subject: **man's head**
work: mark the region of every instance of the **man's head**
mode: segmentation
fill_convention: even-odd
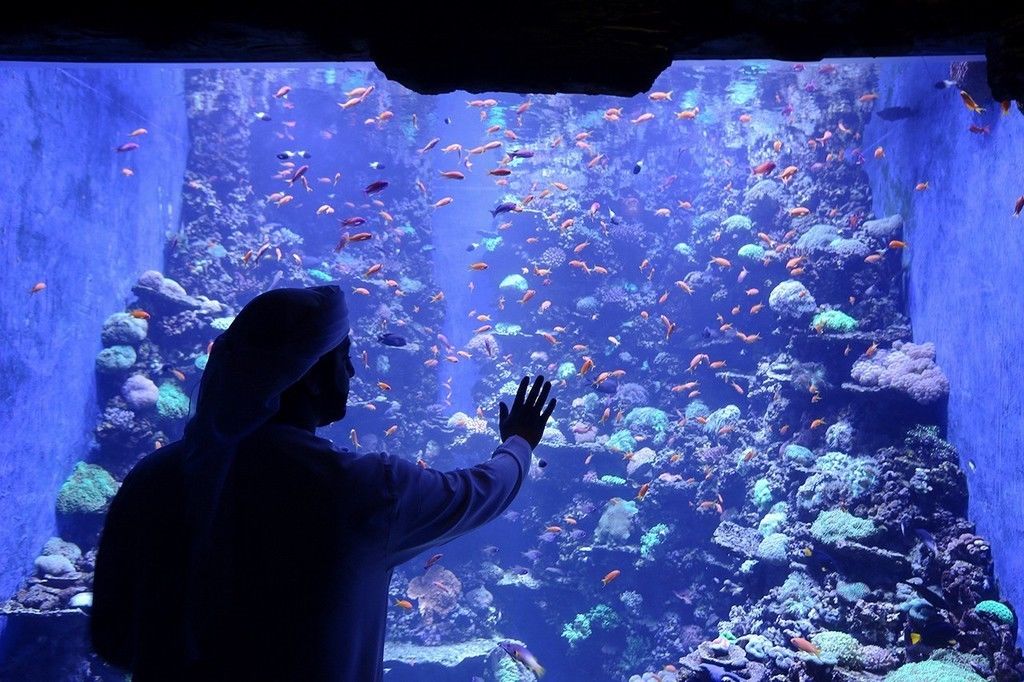
[[[355,374],[354,367],[350,356],[351,338],[347,335],[340,345],[320,358],[306,374],[281,395],[281,408],[279,414],[287,418],[293,415],[313,415],[315,419],[315,426],[325,426],[341,419],[345,416],[350,380]]]

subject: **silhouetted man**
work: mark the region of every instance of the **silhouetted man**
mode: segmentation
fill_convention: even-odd
[[[443,473],[388,454],[352,454],[315,435],[316,429],[343,418],[352,375],[347,307],[338,286],[266,291],[248,304],[215,342],[201,382],[196,409],[181,440],[154,451],[132,468],[111,504],[98,551],[91,633],[96,651],[116,665],[134,671],[133,680],[241,680],[369,682],[381,680],[388,589],[393,567],[498,517],[516,497],[556,400],[545,405],[552,384],[524,377],[511,408],[501,402],[499,419],[502,443],[487,462],[468,468]]]

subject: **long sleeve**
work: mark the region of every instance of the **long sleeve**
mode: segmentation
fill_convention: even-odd
[[[391,568],[407,561],[423,551],[456,538],[496,518],[511,504],[526,477],[531,459],[531,446],[522,437],[513,436],[500,445],[489,460],[473,467],[444,472],[422,468],[407,460],[391,456],[386,459],[387,480],[395,501],[388,542],[388,563]]]

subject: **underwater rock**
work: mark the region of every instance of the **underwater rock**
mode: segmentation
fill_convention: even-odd
[[[118,345],[136,346],[147,337],[148,323],[146,319],[137,318],[128,313],[122,313],[112,314],[104,321],[101,334],[102,343],[106,347]]]
[[[142,274],[136,285],[132,287],[132,291],[140,300],[145,308],[149,309],[151,313],[172,314],[188,309],[202,308],[203,304],[199,299],[189,296],[181,286],[175,281],[165,277],[159,271],[151,270]]]
[[[124,345],[116,345],[104,349],[96,356],[96,368],[98,373],[109,375],[116,375],[130,370],[137,360],[135,349],[130,346]]]
[[[884,673],[895,668],[899,661],[894,654],[885,648],[875,645],[866,645],[861,647],[860,657],[862,665],[865,671],[876,673]]]
[[[386,640],[384,650],[384,667],[392,667],[396,664],[403,664],[426,670],[436,666],[448,669],[457,669],[465,663],[474,663],[473,670],[479,669],[481,663],[504,641],[516,641],[501,637],[490,639],[480,638],[462,642],[451,643],[438,646],[426,646],[414,643]],[[457,674],[452,670],[447,670],[445,674]],[[468,666],[465,670],[467,675],[472,674]],[[516,642],[523,646],[522,642]]]
[[[992,561],[990,544],[984,538],[970,533],[964,533],[951,543],[947,550],[950,555],[977,565],[987,566]]]
[[[655,451],[650,448],[644,447],[634,452],[632,457],[627,463],[626,471],[628,477],[637,477],[641,478],[649,475],[652,470],[652,465],[655,461],[657,456]]]
[[[858,232],[862,233],[871,238],[887,241],[901,234],[903,229],[903,220],[901,216],[897,214],[878,219],[865,221],[862,223]]]
[[[748,216],[759,226],[768,226],[772,224],[782,205],[783,190],[780,184],[772,180],[765,179],[757,182],[744,193],[743,213]]]
[[[736,668],[745,667],[747,661],[745,651],[740,647],[732,643],[724,637],[720,637],[714,640],[704,642],[699,645],[696,653],[703,663],[709,663],[726,668]]]
[[[44,555],[36,558],[34,564],[38,574],[41,578],[48,575],[57,576],[62,576],[75,572],[75,567],[68,558],[61,555]]]
[[[870,245],[859,239],[853,238],[839,238],[832,241],[828,247],[828,251],[844,259],[863,258],[867,256],[871,251]]]
[[[51,611],[59,608],[60,600],[60,590],[40,584],[35,584],[30,586],[27,590],[20,591],[14,600],[24,607],[32,609],[37,609],[41,611]]]
[[[598,433],[598,427],[592,424],[582,423],[577,423],[572,426],[571,430],[576,444],[589,443],[595,443]]]
[[[494,595],[484,587],[480,586],[466,593],[466,600],[468,605],[478,610],[486,611],[493,605],[494,599]]]
[[[93,592],[81,592],[73,596],[67,605],[71,608],[91,608],[93,603]]]
[[[138,374],[129,377],[122,386],[121,395],[132,409],[139,411],[154,407],[159,399],[159,390],[155,383],[144,375]]]
[[[410,580],[407,591],[408,598],[418,600],[417,604],[420,614],[429,621],[444,617],[456,608],[462,592],[462,583],[455,574],[438,564],[434,564],[422,575]]]
[[[817,252],[827,250],[832,242],[840,237],[838,229],[832,225],[822,224],[818,224],[811,227],[799,237],[796,244],[796,248],[801,252]]]
[[[852,378],[861,385],[892,389],[907,394],[919,403],[926,404],[934,402],[948,395],[949,389],[948,380],[935,362],[935,348],[933,343],[916,344],[896,341],[890,350],[879,349],[872,358],[862,357],[855,362],[851,371]]]
[[[60,555],[66,557],[73,563],[77,562],[83,557],[82,552],[78,545],[64,540],[58,537],[52,537],[43,545],[42,555]]]
[[[801,282],[794,280],[785,280],[776,286],[769,295],[769,306],[782,317],[797,318],[813,313],[816,309],[815,299]]]
[[[633,519],[639,511],[634,501],[623,501],[616,499],[616,503],[609,502],[598,522],[594,535],[594,544],[621,544],[628,540],[631,532]]]
[[[716,529],[712,537],[713,543],[729,552],[748,559],[756,556],[759,546],[763,539],[761,535],[756,529],[743,527],[729,521],[723,521]]]
[[[854,575],[883,577],[886,582],[893,582],[898,579],[903,579],[913,574],[913,566],[908,558],[902,554],[886,549],[868,546],[852,541],[841,540],[829,546],[829,550],[838,558],[847,560],[847,569]]]

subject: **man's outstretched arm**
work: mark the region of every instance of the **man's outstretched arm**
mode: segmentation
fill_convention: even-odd
[[[407,460],[391,456],[388,463],[388,476],[397,497],[388,544],[388,564],[393,567],[405,562],[421,552],[454,539],[498,517],[512,502],[520,489],[530,465],[532,447],[522,438],[515,435],[496,449],[491,459],[473,467],[446,472],[423,468]]]
[[[396,498],[388,542],[388,565],[393,568],[421,552],[451,540],[496,518],[507,508],[518,493],[529,469],[532,451],[540,441],[546,423],[557,402],[553,399],[543,408],[551,386],[539,375],[528,397],[529,378],[524,376],[511,410],[501,402],[500,423],[502,442],[489,460],[473,467],[446,472],[422,468],[406,460],[389,456],[386,463],[389,486]]]

